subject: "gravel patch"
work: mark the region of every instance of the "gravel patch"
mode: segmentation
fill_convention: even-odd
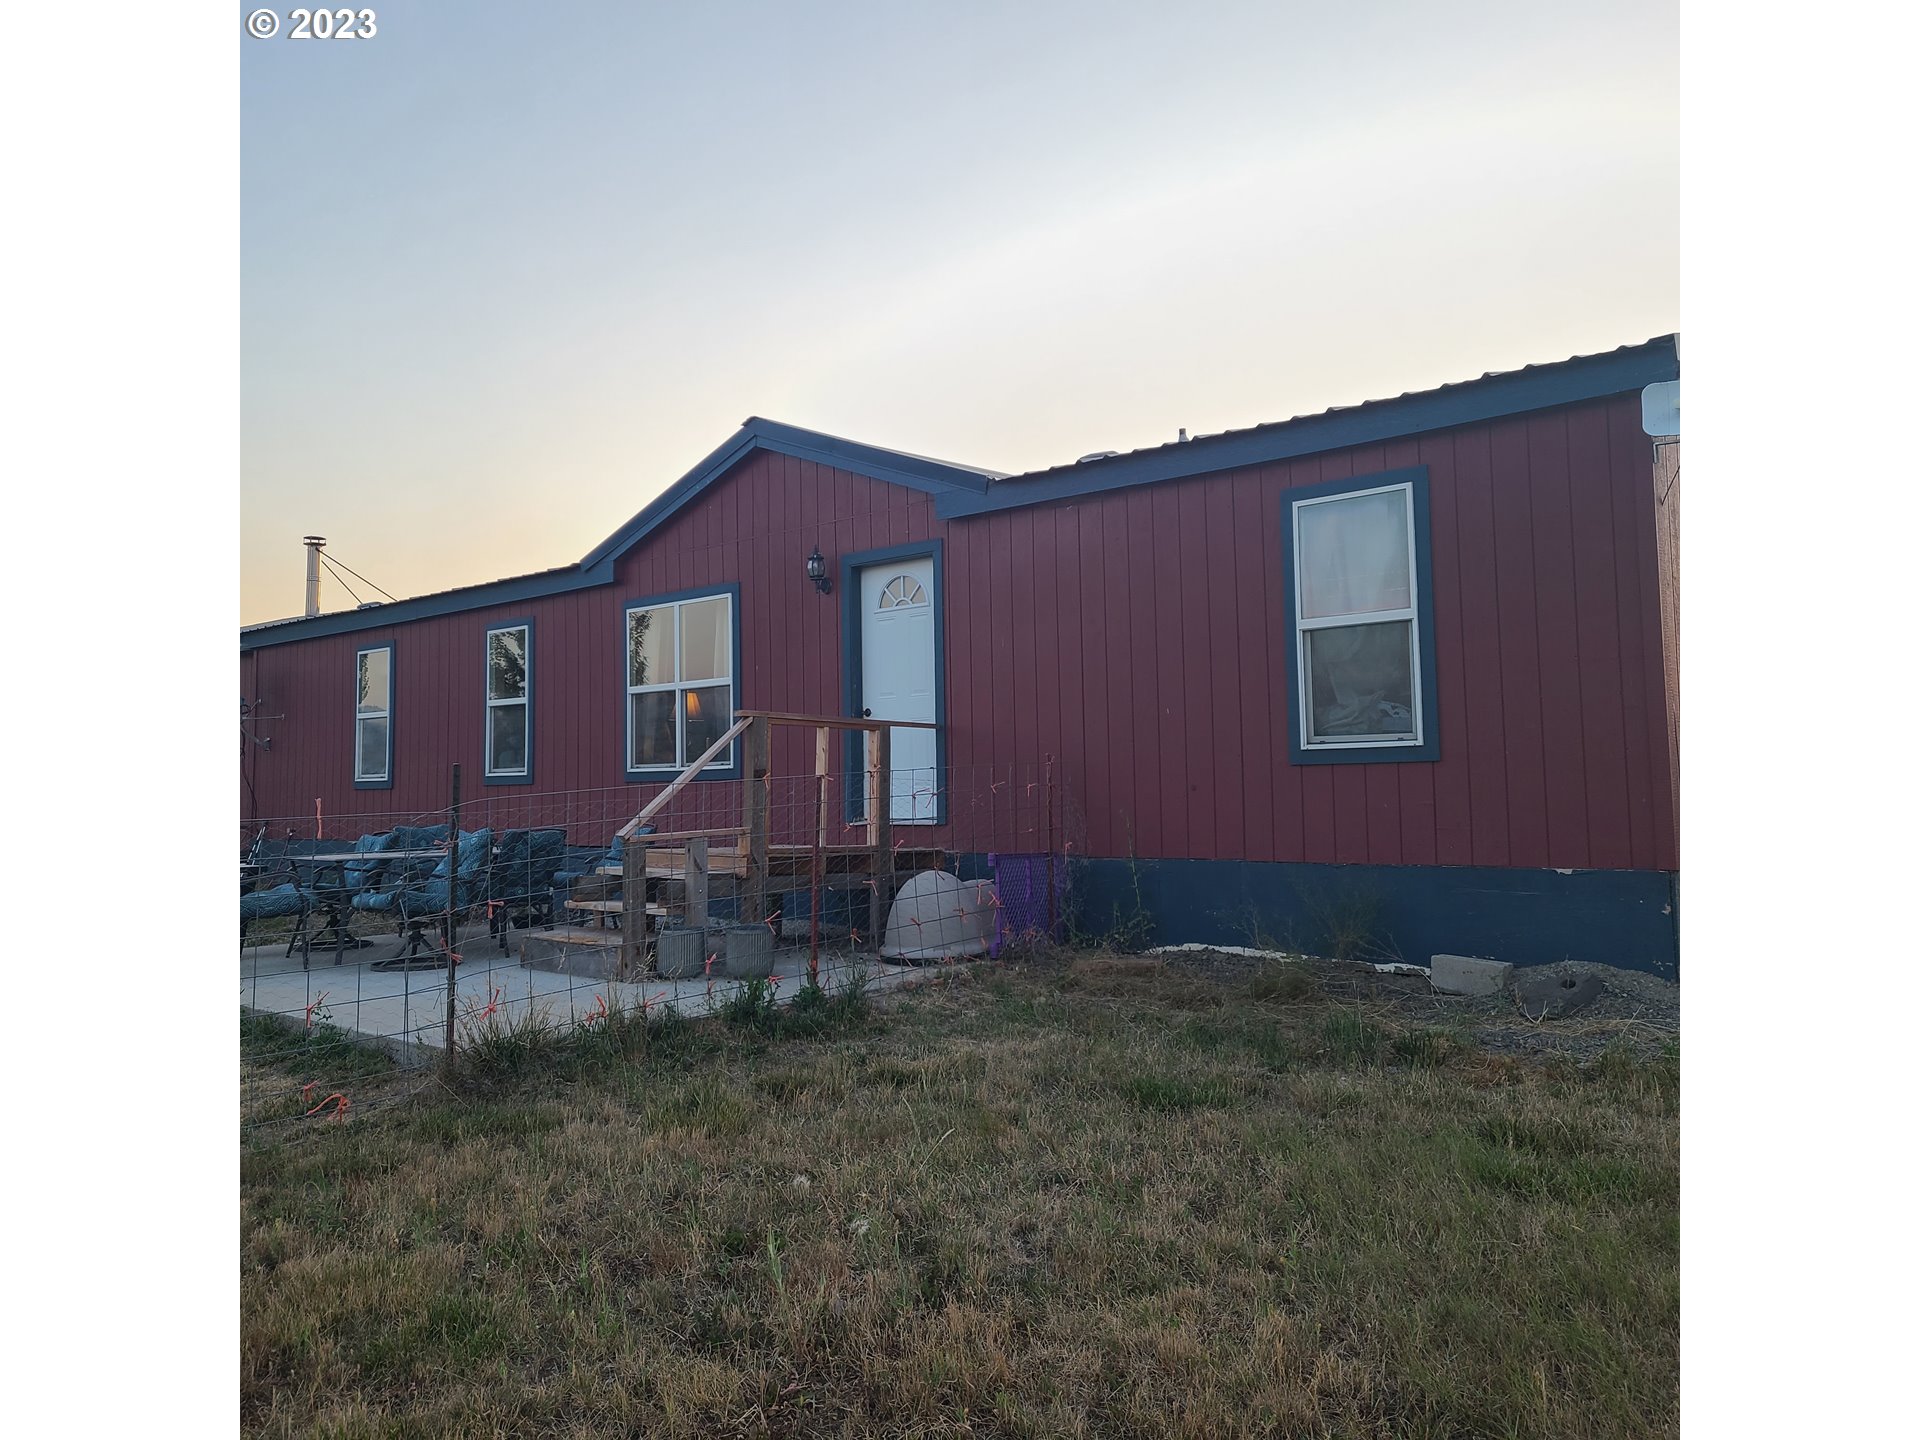
[[[1422,976],[1384,973],[1367,964],[1307,958],[1281,959],[1245,952],[1184,951],[1158,956],[1169,968],[1228,983],[1243,982],[1280,964],[1301,967],[1315,975],[1330,1000],[1382,1009],[1403,1023],[1458,1029],[1491,1053],[1561,1055],[1582,1061],[1593,1059],[1611,1046],[1622,1046],[1638,1055],[1653,1055],[1678,1041],[1680,1025],[1679,984],[1655,976],[1600,964],[1569,961],[1517,970],[1515,976],[1548,974],[1558,978],[1596,977],[1601,984],[1598,999],[1564,1019],[1533,1021],[1521,1013],[1511,992],[1482,998],[1438,994]]]

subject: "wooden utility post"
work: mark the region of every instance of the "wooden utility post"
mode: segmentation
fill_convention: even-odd
[[[893,879],[891,812],[891,730],[882,726],[867,732],[867,839],[870,851],[869,869],[872,892],[870,916],[871,939],[876,950],[881,947]]]
[[[637,979],[644,973],[646,936],[648,919],[646,902],[647,842],[645,838],[629,834],[622,841],[620,974],[623,979]]]
[[[709,876],[709,842],[705,836],[697,836],[687,840],[685,848],[684,879],[686,894],[686,922],[689,926],[704,928],[708,920]]]
[[[745,757],[743,769],[744,803],[748,849],[746,883],[740,922],[748,924],[759,923],[767,917],[767,901],[770,799],[769,788],[771,721],[765,714],[752,715],[745,733]]]
[[[816,728],[815,780],[817,808],[811,857],[810,880],[810,936],[808,972],[810,983],[818,986],[821,908],[823,899],[823,861],[827,830],[827,781],[830,767],[831,731],[825,724]]]
[[[443,944],[445,956],[446,1006],[443,1064],[450,1073],[454,1062],[456,995],[455,915],[459,904],[460,865],[459,844],[460,839],[459,820],[461,785],[461,765],[456,761],[452,767],[450,817],[447,860],[449,881],[448,909],[443,921]]]

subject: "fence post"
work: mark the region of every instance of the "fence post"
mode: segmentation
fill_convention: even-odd
[[[450,1073],[454,1063],[456,1004],[455,947],[456,931],[454,918],[460,901],[459,846],[459,820],[461,785],[461,765],[456,761],[452,766],[450,816],[448,846],[448,909],[443,921],[443,943],[445,954],[445,975],[447,992],[443,1064]]]
[[[810,882],[810,938],[808,971],[810,983],[817,987],[819,982],[820,913],[822,902],[822,863],[827,830],[827,780],[830,768],[831,732],[829,726],[821,725],[816,728],[815,778],[816,792],[816,818],[811,857]]]
[[[743,767],[744,803],[748,845],[748,864],[743,911],[739,918],[742,924],[763,922],[767,913],[770,742],[771,722],[766,715],[754,715],[745,733],[745,759]]]
[[[620,977],[629,980],[640,977],[644,971],[647,919],[646,897],[647,841],[639,835],[626,836],[622,843]]]
[[[872,891],[870,915],[871,938],[876,951],[881,947],[893,879],[891,813],[891,727],[881,726],[867,734],[869,777],[868,837],[871,853],[869,868]]]

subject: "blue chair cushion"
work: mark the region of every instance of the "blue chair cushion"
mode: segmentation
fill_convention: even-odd
[[[243,922],[300,914],[309,907],[308,898],[299,886],[289,882],[266,890],[256,891],[240,896],[240,912]]]
[[[453,856],[443,856],[425,883],[400,890],[400,906],[402,913],[410,918],[420,915],[443,912],[451,908],[463,908],[479,899],[487,864],[491,856],[493,833],[489,827],[461,833]],[[450,905],[449,858],[457,864],[458,884],[458,901]]]
[[[449,828],[442,824],[434,826],[399,826],[389,833],[387,849],[398,850],[420,849],[445,844]]]
[[[489,827],[461,833],[453,856],[443,855],[431,873],[430,879],[446,881],[449,874],[449,859],[457,864],[459,877],[464,881],[476,873],[490,856],[492,844],[492,831]]]
[[[538,898],[544,899],[553,886],[556,873],[565,861],[566,849],[563,829],[552,828],[540,830],[514,830],[503,833],[489,873],[489,899],[513,905],[524,905]]]
[[[388,864],[378,853],[391,847],[391,834],[363,834],[355,843],[354,850],[359,854],[370,858],[347,862],[344,868],[346,885],[349,891],[357,894],[376,881]]]
[[[527,894],[550,889],[554,877],[564,861],[566,851],[564,830],[548,829],[533,832],[530,837],[527,858]]]

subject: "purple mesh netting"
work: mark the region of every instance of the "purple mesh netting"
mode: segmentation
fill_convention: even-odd
[[[998,900],[992,954],[997,957],[1009,940],[1047,938],[1058,942],[1064,934],[1068,871],[1063,857],[1040,854],[992,854],[988,856]],[[1049,870],[1052,878],[1052,889],[1049,895]]]

